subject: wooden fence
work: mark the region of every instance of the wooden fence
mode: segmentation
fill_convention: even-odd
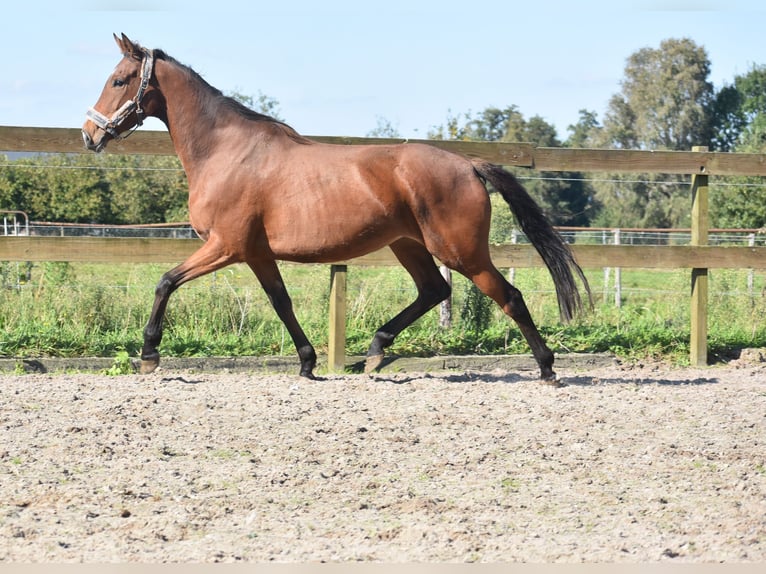
[[[690,269],[691,293],[691,327],[690,360],[693,365],[707,364],[707,318],[708,270],[715,268],[745,268],[766,269],[766,247],[728,246],[707,246],[708,228],[709,177],[735,175],[766,176],[766,154],[743,154],[710,152],[703,148],[695,148],[690,152],[553,148],[541,148],[522,143],[455,142],[450,141],[416,140],[469,156],[483,158],[502,165],[552,171],[690,174],[691,245],[675,246],[592,245],[572,245],[575,256],[583,268],[605,268]],[[161,239],[70,237],[0,237],[0,261],[180,262],[199,247],[199,241],[192,239]],[[348,266],[375,266],[398,265],[390,250],[386,249],[356,259],[331,265],[331,293],[328,367],[332,370],[342,369],[345,363],[345,297]],[[10,127],[0,125],[0,151],[67,153],[83,152],[80,131],[76,129]],[[138,131],[128,139],[110,143],[109,153],[173,155],[174,151],[167,132]],[[492,245],[492,257],[499,268],[541,267],[542,261],[530,245]],[[317,141],[336,144],[383,143],[407,143],[403,140],[371,138],[322,137],[312,137]]]

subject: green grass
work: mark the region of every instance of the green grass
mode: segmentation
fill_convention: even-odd
[[[14,279],[25,271],[12,262],[2,264],[5,286],[0,292],[0,355],[14,357],[57,356],[138,356],[157,281],[167,267],[156,265],[37,264],[31,270],[31,281]],[[593,311],[567,325],[560,324],[552,283],[544,269],[518,269],[513,283],[523,291],[529,308],[543,336],[555,352],[611,352],[623,357],[659,357],[683,364],[689,358],[689,271],[622,271],[622,307],[614,306],[613,274],[605,288],[604,270],[588,270],[595,303]],[[248,268],[234,266],[184,285],[170,299],[161,354],[168,356],[294,355],[292,342]],[[487,299],[471,297],[467,280],[453,273],[453,327],[444,330],[438,326],[438,311],[430,312],[398,337],[391,352],[402,355],[529,353],[529,349],[515,325],[492,304],[488,304],[481,328],[476,327],[476,307]],[[757,272],[751,297],[747,285],[747,271],[713,270],[710,274],[709,351],[711,357],[728,357],[738,348],[766,346],[764,275]],[[415,298],[415,289],[406,273],[400,268],[350,268],[348,281],[347,354],[364,354],[374,331]],[[282,265],[283,274],[299,321],[320,354],[326,353],[329,285],[329,266]]]

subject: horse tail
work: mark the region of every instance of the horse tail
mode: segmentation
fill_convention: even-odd
[[[571,320],[576,313],[582,310],[583,304],[572,271],[576,273],[582,282],[592,306],[592,299],[589,285],[583,271],[576,262],[569,247],[560,235],[552,226],[538,205],[512,174],[501,167],[481,160],[472,160],[473,167],[478,176],[485,182],[489,182],[501,195],[509,205],[522,230],[540,255],[551,274],[556,290],[561,318],[565,321]]]

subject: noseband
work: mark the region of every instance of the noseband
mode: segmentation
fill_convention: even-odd
[[[127,101],[109,118],[91,107],[86,113],[86,117],[108,133],[116,140],[122,139],[141,126],[145,117],[141,104],[144,94],[152,75],[154,60],[153,50],[143,49],[144,55],[141,70],[141,80],[136,97]],[[117,128],[124,123],[129,115],[135,111],[137,118],[137,122],[132,131],[125,136],[121,135]]]

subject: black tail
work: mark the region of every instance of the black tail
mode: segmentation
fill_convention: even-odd
[[[539,253],[550,272],[556,289],[561,317],[565,322],[571,320],[576,313],[582,310],[582,301],[572,271],[578,275],[588,295],[588,300],[592,303],[589,285],[581,269],[575,260],[569,247],[547,219],[540,208],[511,173],[499,166],[484,161],[474,160],[473,165],[476,172],[482,179],[489,182],[501,195],[509,205],[522,230]]]

